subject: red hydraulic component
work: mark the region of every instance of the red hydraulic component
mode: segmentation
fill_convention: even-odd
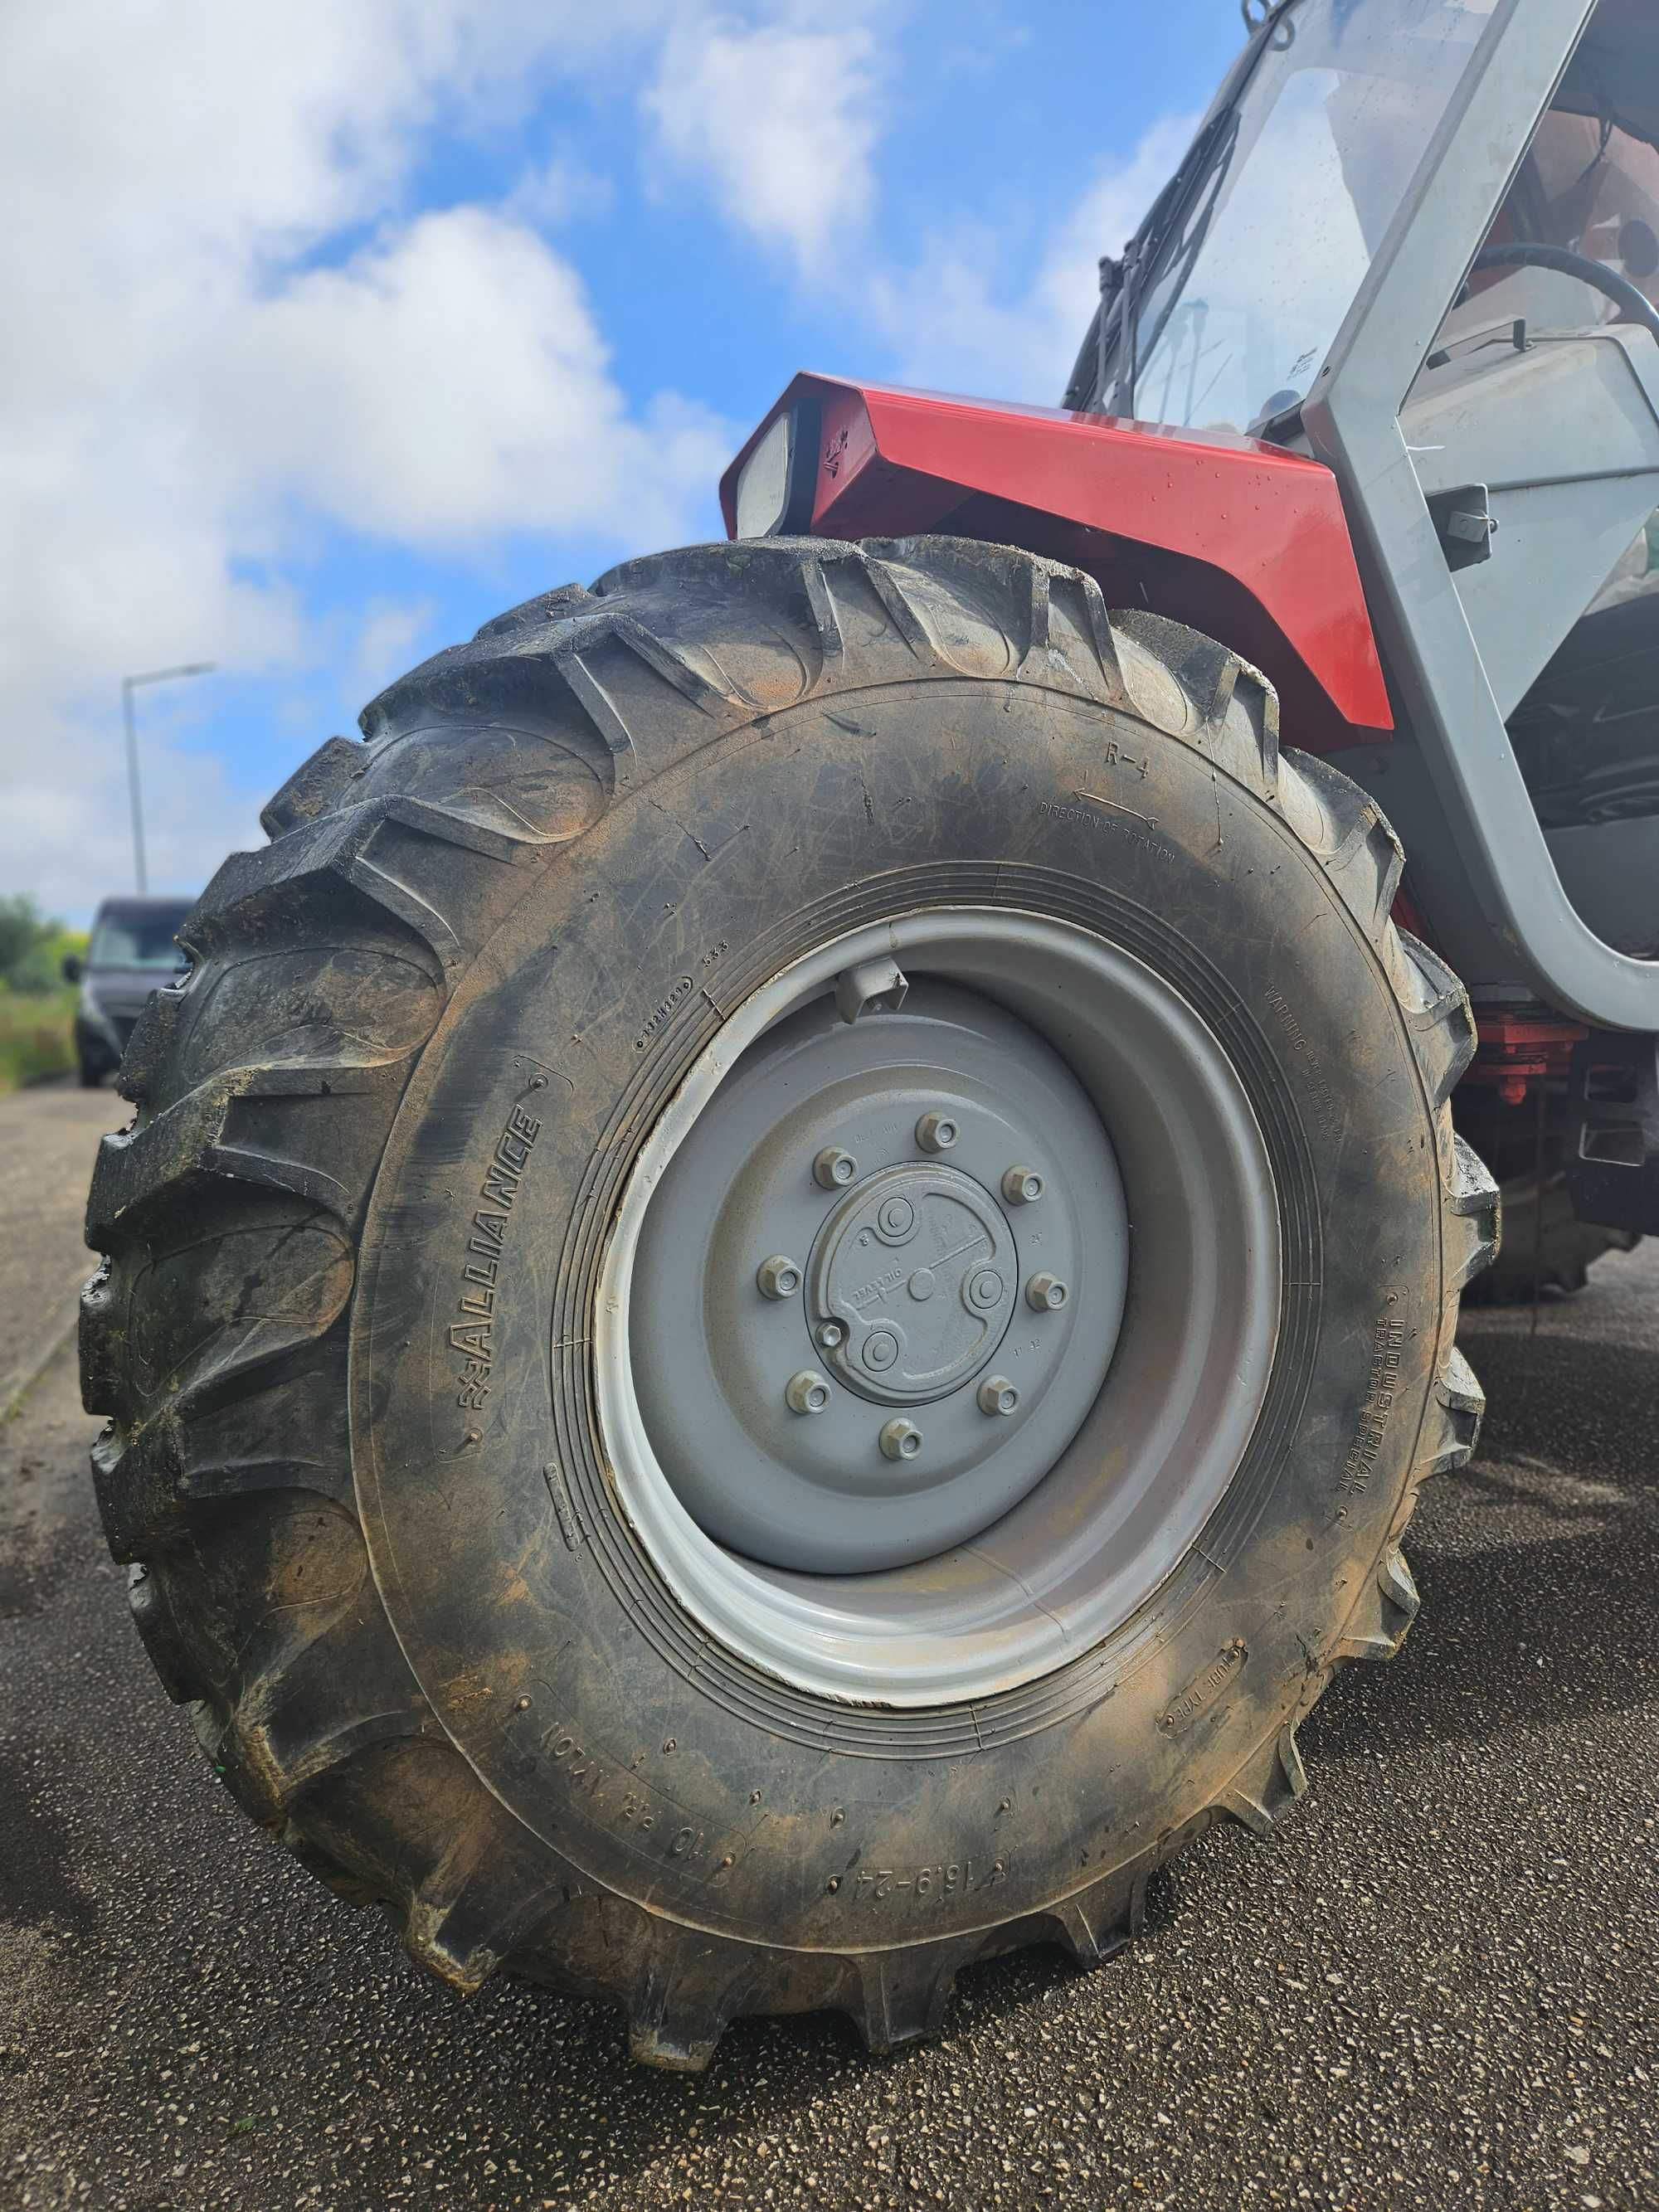
[[[799,374],[726,471],[720,488],[728,534],[738,534],[738,484],[747,465],[781,416],[791,417],[789,493],[761,526],[848,539],[940,531],[1025,547],[1094,574],[1111,607],[1146,607],[1215,635],[1254,660],[1277,686],[1295,743],[1315,751],[1377,740],[1394,723],[1336,479],[1324,465],[1227,430],[1196,431]]]
[[[1573,1048],[1589,1034],[1583,1026],[1545,1012],[1482,1012],[1478,1024],[1479,1042],[1476,1054],[1462,1081],[1493,1087],[1504,1103],[1516,1107],[1523,1102],[1534,1080],[1566,1080]]]

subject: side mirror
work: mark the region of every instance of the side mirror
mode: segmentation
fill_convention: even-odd
[[[79,983],[84,972],[84,962],[80,955],[70,953],[64,956],[62,962],[62,972],[65,981],[71,984]]]

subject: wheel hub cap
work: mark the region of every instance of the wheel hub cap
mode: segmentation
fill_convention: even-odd
[[[721,1106],[694,1127],[652,1204],[634,1319],[642,1409],[667,1475],[695,1519],[720,1541],[768,1564],[819,1573],[871,1573],[971,1541],[1038,1483],[1088,1413],[1109,1364],[1127,1280],[1127,1226],[1117,1167],[1099,1116],[1057,1053],[1018,1018],[983,996],[927,978],[912,986],[903,1006],[847,1018],[827,993],[761,1037],[731,1075]],[[994,1362],[1001,1385],[988,1411],[977,1388]]]
[[[979,1371],[994,1353],[1014,1308],[1018,1265],[1012,1232],[993,1197],[969,1176],[949,1167],[894,1165],[871,1176],[833,1209],[817,1237],[809,1268],[807,1310],[816,1340],[840,1379],[866,1399],[890,1405],[915,1405],[939,1397]]]

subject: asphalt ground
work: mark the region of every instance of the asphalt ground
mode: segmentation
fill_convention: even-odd
[[[1040,1951],[969,1974],[937,2047],[875,2061],[837,2018],[739,2023],[700,2080],[634,2070],[610,2013],[502,1982],[463,2003],[404,1960],[384,1917],[336,1901],[235,1812],[143,1661],[94,1522],[70,1352],[52,1361],[0,1433],[0,2207],[199,2208],[917,2206],[1642,2208],[1659,2203],[1659,1245],[1602,1263],[1585,1295],[1529,1315],[1470,1315],[1463,1340],[1493,1400],[1480,1460],[1426,1493],[1409,1544],[1425,1608],[1395,1665],[1346,1669],[1302,1732],[1311,1792],[1275,1840],[1217,1831],[1158,1880],[1146,1937],[1092,1975]],[[58,1215],[29,1195],[91,1148],[73,1093],[0,1101],[0,1234],[43,1287],[81,1266]]]

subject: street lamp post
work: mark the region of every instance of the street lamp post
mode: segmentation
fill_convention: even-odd
[[[137,686],[167,680],[189,678],[211,672],[217,664],[197,662],[123,677],[122,690],[137,892],[141,898],[148,894],[143,812],[133,695]]]

